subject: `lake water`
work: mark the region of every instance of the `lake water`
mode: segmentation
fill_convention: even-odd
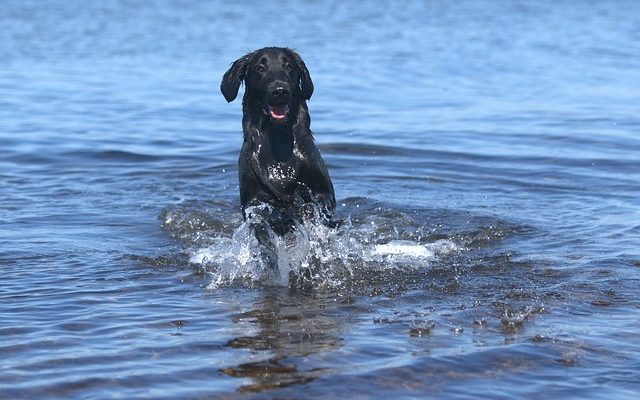
[[[0,11],[0,398],[479,398],[569,398],[636,399],[640,385],[640,2],[520,1],[233,2],[127,1],[90,2],[3,0]],[[239,213],[237,159],[242,138],[240,101],[226,104],[218,88],[224,70],[247,51],[270,45],[294,47],[305,60],[317,88],[309,104],[315,138],[331,173],[344,226],[334,231],[311,225],[279,244],[282,271],[314,270],[311,284],[290,286],[286,277],[264,270],[254,256],[256,246]]]

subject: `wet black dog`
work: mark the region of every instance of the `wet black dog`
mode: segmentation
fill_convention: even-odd
[[[221,91],[228,103],[236,99],[241,82],[246,85],[243,100],[243,126],[244,140],[239,159],[239,174],[240,196],[243,215],[246,220],[249,207],[267,203],[271,208],[265,218],[276,233],[283,235],[294,227],[294,223],[318,214],[324,224],[331,225],[335,204],[334,190],[324,162],[314,142],[310,128],[310,119],[306,102],[312,95],[314,88],[308,69],[298,54],[287,48],[270,47],[254,51],[235,61],[222,78]],[[259,241],[261,235],[257,232]]]

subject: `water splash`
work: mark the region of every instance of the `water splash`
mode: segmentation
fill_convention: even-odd
[[[210,289],[223,285],[241,281],[252,284],[257,282],[268,285],[287,285],[294,281],[303,280],[319,285],[338,285],[338,274],[351,273],[349,259],[357,255],[357,246],[354,246],[349,237],[350,223],[346,223],[337,228],[328,227],[322,224],[318,215],[301,222],[295,222],[294,228],[283,236],[276,234],[264,221],[264,210],[270,206],[263,204],[247,209],[249,217],[233,232],[231,237],[220,235],[213,236],[206,247],[194,247],[188,250],[190,262],[204,266],[211,277]],[[255,236],[255,226],[261,226],[268,236],[272,247],[267,249]]]
[[[373,257],[378,256],[387,261],[399,261],[417,259],[428,260],[440,255],[444,255],[461,250],[459,246],[450,240],[441,239],[432,243],[422,244],[406,240],[394,240],[384,244],[378,244],[373,247]]]
[[[450,239],[425,237],[405,232],[412,221],[398,219],[396,213],[381,212],[369,214],[355,214],[355,223],[351,215],[334,228],[323,224],[319,212],[296,224],[284,237],[277,234],[264,222],[271,210],[269,205],[261,204],[247,210],[248,220],[239,223],[235,229],[221,229],[224,225],[218,219],[228,218],[224,213],[220,215],[220,207],[213,208],[215,212],[193,208],[168,210],[161,216],[164,228],[178,237],[185,245],[185,251],[190,262],[202,268],[210,277],[208,288],[213,289],[225,285],[271,285],[280,286],[309,284],[315,287],[341,287],[355,272],[366,273],[371,270],[408,269],[422,268],[433,260],[461,251],[464,247]],[[269,249],[256,238],[255,226],[261,226],[269,237]]]

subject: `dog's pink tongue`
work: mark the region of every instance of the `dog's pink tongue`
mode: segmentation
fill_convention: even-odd
[[[282,119],[286,117],[288,113],[289,109],[288,105],[270,105],[269,107],[269,111],[272,118],[277,119]]]

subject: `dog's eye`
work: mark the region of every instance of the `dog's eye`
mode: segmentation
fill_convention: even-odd
[[[287,63],[285,65],[286,70],[290,72],[291,71],[293,70],[293,66],[291,64]]]
[[[255,71],[261,73],[265,72],[266,70],[265,66],[261,64],[259,64],[255,67]]]

